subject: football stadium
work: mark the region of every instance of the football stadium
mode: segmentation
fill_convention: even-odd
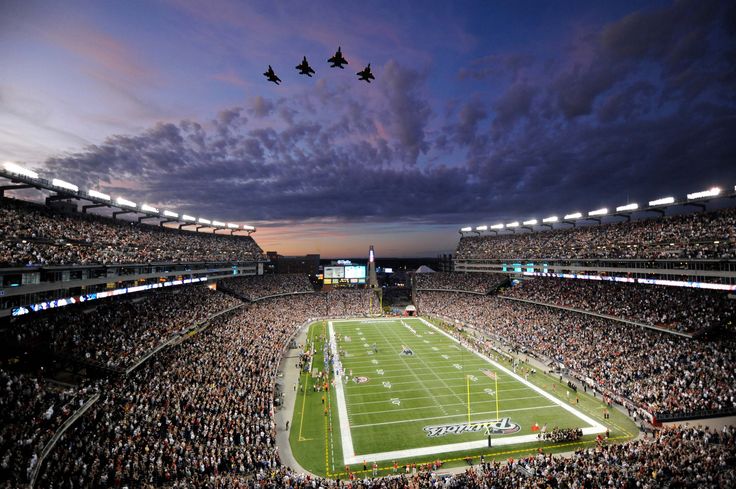
[[[1,5],[0,95],[0,488],[304,489],[309,488],[736,488],[736,62],[736,7],[726,2],[583,3],[393,2],[301,4],[264,2],[52,3],[11,1]]]

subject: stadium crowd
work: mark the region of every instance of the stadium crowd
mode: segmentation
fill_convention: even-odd
[[[508,281],[508,276],[499,274],[469,273],[453,273],[436,272],[432,273],[415,273],[416,290],[457,290],[487,294],[495,290],[500,286]]]
[[[550,361],[563,364],[579,380],[625,402],[631,402],[656,416],[690,413],[708,410],[722,411],[736,409],[736,342],[730,338],[706,340],[688,339],[662,332],[633,326],[613,320],[490,296],[445,292],[419,292],[418,297],[419,314],[431,313],[469,323],[499,341],[519,351],[530,351]]]
[[[270,296],[308,292],[315,292],[307,274],[271,274],[273,275],[251,276],[246,276],[230,278],[220,282],[220,287],[237,295],[249,301],[253,301]]]
[[[217,480],[217,487],[228,487],[240,478],[270,479],[281,470],[273,419],[274,381],[280,358],[290,337],[300,325],[324,306],[324,298],[312,294],[270,299],[250,304],[247,310],[238,310],[214,320],[209,328],[156,358],[148,368],[138,370],[130,377],[111,382],[93,408],[61,440],[47,462],[41,480],[41,487],[160,486],[183,480],[188,487],[205,487]]]
[[[311,316],[365,314],[370,290],[334,290],[327,293],[302,294],[261,300],[212,320],[208,328],[152,358],[150,365],[127,376],[113,377],[100,389],[100,399],[62,438],[45,461],[38,486],[51,488],[116,487],[306,488],[334,486],[338,483],[295,472],[282,465],[275,441],[274,388],[280,356],[296,329]],[[478,294],[424,291],[418,294],[420,310],[466,320],[513,346],[534,351],[569,366],[598,389],[616,391],[655,412],[734,407],[734,348],[723,342],[701,342],[623,325],[614,321]],[[368,477],[366,473],[356,473],[339,485],[352,488],[417,487],[572,487],[584,480],[588,486],[625,486],[660,487],[694,481],[700,487],[728,487],[734,484],[734,427],[719,432],[693,428],[666,429],[654,437],[617,445],[600,444],[566,458],[542,454],[506,464],[490,463],[453,476],[438,476],[430,467],[417,471],[392,471],[387,478]],[[39,381],[0,371],[4,425],[0,428],[1,470],[11,480],[26,477],[48,435],[80,400],[72,393],[52,393],[37,385]],[[195,303],[201,286],[190,286],[194,297],[182,302]],[[283,287],[288,288],[293,279],[286,276]]]
[[[574,280],[551,278],[536,278],[522,281],[519,285],[501,291],[501,295],[583,310],[618,317],[637,322],[691,332],[721,326],[731,328],[736,318],[736,301],[728,299],[726,293],[692,288],[642,285],[584,280]]]
[[[265,259],[262,250],[250,236],[234,236],[188,231],[79,213],[63,213],[46,206],[4,198],[0,200],[0,266],[149,263],[162,262],[214,262],[247,261]]]
[[[240,304],[239,300],[203,285],[190,285],[157,290],[124,300],[114,297],[91,303],[68,306],[58,311],[48,311],[39,315],[33,314],[16,319],[10,326],[11,338],[21,346],[47,341],[53,351],[113,369],[128,367],[164,341],[216,313]]]
[[[726,259],[736,258],[736,208],[642,220],[535,232],[480,236],[463,236],[460,240],[456,254],[456,259],[601,259],[606,258],[655,259],[674,258],[703,259],[707,258]]]
[[[38,460],[38,455],[62,423],[94,393],[95,388],[84,388],[78,389],[56,387],[36,377],[0,368],[0,487],[7,487],[2,481],[27,481]]]
[[[623,444],[604,444],[591,448],[577,451],[571,456],[557,456],[543,453],[503,464],[495,461],[446,479],[441,487],[452,488],[537,488],[542,487],[587,488],[607,487],[636,488],[696,487],[706,489],[716,489],[736,486],[736,426],[725,426],[720,430],[698,427],[681,426],[667,428],[657,431],[653,437],[634,440]]]

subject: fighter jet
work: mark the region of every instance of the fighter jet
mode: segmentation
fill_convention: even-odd
[[[268,71],[262,74],[270,81],[278,85],[281,81],[281,79],[277,76],[276,75],[271,66],[269,64]]]
[[[359,80],[365,81],[371,84],[371,80],[375,80],[375,76],[371,73],[370,62],[363,70],[357,73]]]
[[[296,67],[297,70],[299,70],[299,74],[306,75],[312,78],[312,74],[316,71],[310,67],[307,61],[306,56],[304,56],[302,62],[298,65]]]
[[[338,67],[344,70],[344,64],[348,64],[348,62],[343,56],[341,52],[341,48],[339,46],[338,49],[334,56],[328,59],[328,63],[331,63],[331,67]]]

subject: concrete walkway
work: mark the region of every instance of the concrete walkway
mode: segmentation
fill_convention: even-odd
[[[297,366],[302,348],[297,347],[288,351],[281,361],[279,369],[279,376],[276,383],[282,395],[282,403],[280,407],[276,407],[274,415],[277,433],[276,440],[282,465],[289,467],[296,473],[312,474],[298,464],[292,453],[289,438],[289,434],[292,427],[291,422],[294,412],[297,395],[294,386],[299,384],[300,371]],[[298,346],[303,346],[306,342],[308,330],[307,324],[293,337]],[[286,421],[289,421],[289,430],[286,430]]]

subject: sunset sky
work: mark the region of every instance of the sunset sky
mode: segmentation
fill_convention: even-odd
[[[51,177],[199,217],[257,225],[256,241],[265,249],[287,254],[319,253],[326,257],[363,256],[371,243],[381,256],[430,256],[455,249],[460,226],[535,218],[697,191],[717,185],[731,189],[736,182],[736,3],[704,1],[652,2],[442,1],[388,2],[88,1],[47,2],[4,0],[0,4],[0,160],[11,160]],[[329,68],[326,61],[340,45],[349,63],[345,70]],[[299,75],[294,67],[305,54],[317,73],[312,79]],[[357,80],[356,73],[370,62],[377,80],[370,85]],[[284,83],[270,84],[262,74],[270,64]]]

